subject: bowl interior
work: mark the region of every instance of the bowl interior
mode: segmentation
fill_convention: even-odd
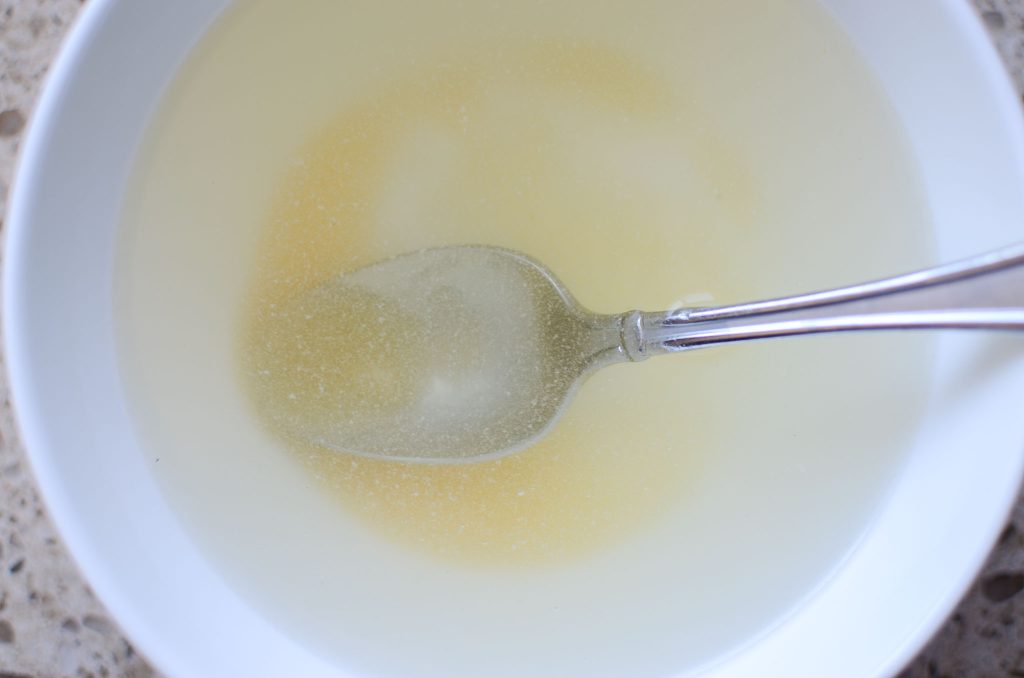
[[[4,291],[7,357],[15,404],[24,439],[51,512],[90,583],[143,651],[170,675],[336,675],[337,670],[299,646],[250,609],[206,563],[163,500],[135,439],[118,373],[111,288],[119,215],[127,177],[141,136],[163,90],[197,39],[228,3],[190,0],[170,5],[152,0],[95,0],[88,7],[55,68],[27,141],[10,214]],[[1024,355],[1009,336],[950,336],[941,339],[928,414],[903,472],[874,526],[842,569],[798,611],[760,640],[708,669],[716,675],[817,675],[826,661],[832,675],[862,676],[895,671],[929,636],[968,585],[1001,526],[1018,487],[1024,448],[1017,398],[1024,386]],[[941,259],[950,260],[1020,239],[1024,213],[1024,150],[1016,98],[980,25],[965,2],[922,0],[885,4],[830,0],[825,2],[873,69],[903,121],[924,180]],[[856,652],[850,652],[850,633],[856,633]]]

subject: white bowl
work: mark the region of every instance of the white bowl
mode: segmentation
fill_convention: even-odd
[[[160,669],[173,676],[334,676],[340,672],[286,637],[239,599],[206,563],[165,503],[138,450],[119,379],[113,329],[113,258],[123,192],[136,147],[162,91],[196,40],[227,4],[227,0],[93,0],[86,7],[50,77],[25,145],[8,221],[4,289],[6,358],[21,432],[50,511],[90,583],[133,640]],[[910,456],[875,524],[840,570],[781,625],[705,671],[714,676],[866,676],[893,674],[924,644],[969,585],[1002,526],[1018,488],[1024,457],[1024,425],[1019,414],[1024,385],[1024,354],[1004,337],[959,335],[941,339],[929,409]],[[1024,237],[1024,146],[1018,101],[981,26],[964,0],[825,0],[884,86],[907,130],[926,185],[941,260],[952,260]]]

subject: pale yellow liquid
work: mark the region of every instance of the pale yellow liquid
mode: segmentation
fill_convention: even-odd
[[[926,390],[927,353],[920,337],[835,337],[720,348],[604,370],[585,384],[552,434],[518,456],[470,466],[422,467],[345,456],[283,434],[259,408],[253,373],[268,350],[286,368],[291,353],[266,345],[274,310],[355,266],[423,247],[484,242],[523,251],[548,265],[585,306],[600,313],[744,300],[851,282],[927,263],[927,221],[909,156],[887,104],[844,38],[820,9],[806,1],[545,3],[253,1],[230,12],[202,43],[172,88],[149,134],[126,211],[119,288],[126,388],[167,498],[225,580],[297,640],[350,668],[402,675],[662,675],[696,666],[752,638],[816,586],[852,547],[898,468]],[[372,378],[383,404],[393,401],[408,353],[394,343]],[[352,349],[369,338],[365,324],[351,324]]]

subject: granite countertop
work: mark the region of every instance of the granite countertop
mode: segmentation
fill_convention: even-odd
[[[157,675],[124,637],[78,573],[48,517],[13,426],[6,383],[0,382],[0,573],[0,678],[116,677],[139,678]],[[952,677],[964,676],[986,678],[1024,677],[1024,528],[1024,501],[1022,497],[980,577],[940,632],[899,678]],[[85,0],[0,0],[0,214],[4,213],[16,154],[26,123],[32,111],[43,78],[62,39]],[[1024,91],[1024,0],[973,0],[1012,72],[1019,91]]]

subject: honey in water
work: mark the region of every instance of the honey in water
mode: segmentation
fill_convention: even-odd
[[[275,421],[290,396],[316,390],[293,379],[339,365],[349,367],[327,385],[329,394],[351,392],[375,394],[385,407],[395,407],[426,351],[413,349],[422,327],[396,337],[378,337],[373,323],[354,308],[350,325],[334,314],[312,335],[344,338],[328,351],[310,351],[279,336],[298,324],[288,311],[341,274],[413,249],[455,244],[492,243],[533,254],[585,285],[594,303],[608,308],[610,294],[623,299],[622,285],[639,301],[686,283],[661,271],[662,290],[645,269],[644,239],[659,245],[670,272],[676,258],[669,250],[687,245],[673,231],[684,197],[645,185],[610,144],[636,153],[659,137],[681,153],[692,140],[673,130],[685,108],[650,68],[613,49],[541,42],[494,54],[477,50],[453,59],[454,65],[427,65],[353,102],[299,151],[271,213],[261,247],[241,348],[245,386],[258,402],[274,404],[258,413],[264,421]],[[553,432],[526,453],[493,462],[447,467],[367,460],[305,443],[302,435],[286,434],[283,441],[348,510],[403,542],[450,557],[500,566],[558,561],[587,554],[653,521],[687,485],[688,446],[700,445],[698,432],[683,444],[667,424],[677,423],[674,385],[652,380],[650,393],[624,388],[614,376],[601,378],[584,405],[574,404]],[[722,157],[709,171],[708,182],[721,182],[742,171]],[[438,353],[476,348],[472,342],[452,336],[452,347],[436,346]],[[601,281],[609,250],[628,261],[610,266]],[[610,154],[599,170],[591,167],[593,152]],[[665,399],[660,418],[647,412],[657,399]],[[338,416],[360,404],[340,402]],[[496,290],[495,303],[513,304]],[[615,197],[616,190],[641,195]],[[596,420],[617,423],[596,428]]]
[[[827,576],[856,542],[902,459],[923,399],[928,353],[922,337],[825,337],[716,348],[602,370],[584,384],[554,429],[531,448],[500,460],[448,466],[411,465],[341,454],[289,432],[285,402],[305,369],[334,370],[327,386],[344,401],[346,383],[359,380],[377,407],[400,405],[422,354],[343,313],[330,321],[342,338],[329,350],[298,346],[281,321],[300,299],[339,275],[385,258],[427,247],[484,243],[522,251],[549,266],[585,307],[601,314],[740,301],[847,283],[923,265],[928,261],[928,223],[909,152],[882,92],[826,12],[809,0],[764,0],[732,3],[626,2],[415,3],[252,0],[229,10],[204,38],[166,95],[146,138],[125,209],[118,287],[124,381],[154,474],[198,546],[238,592],[294,639],[351,671],[397,675],[667,675],[708,662],[767,628]],[[372,363],[351,359],[365,343],[385,342]]]

